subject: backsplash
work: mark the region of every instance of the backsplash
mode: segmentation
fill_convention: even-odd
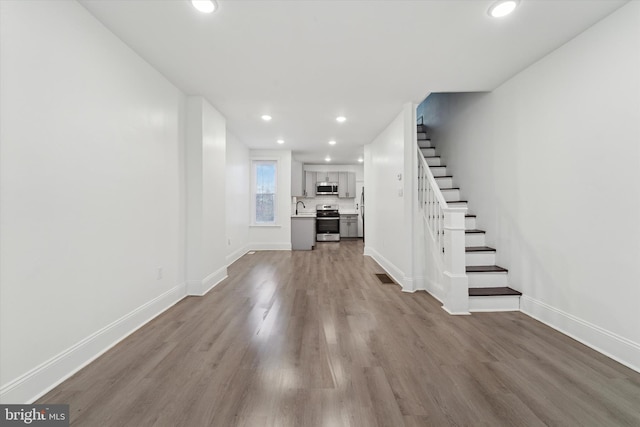
[[[304,202],[305,208],[298,204],[298,212],[316,212],[316,205],[321,204],[335,204],[339,205],[339,211],[350,213],[359,213],[360,198],[350,198],[346,199],[333,196],[322,196],[320,197],[309,198],[299,197],[292,197],[291,212],[294,215],[296,208],[296,203],[299,201]]]

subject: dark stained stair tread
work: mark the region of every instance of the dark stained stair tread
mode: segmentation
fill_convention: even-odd
[[[447,201],[447,204],[452,204],[463,203],[467,203],[469,202],[465,200],[462,200],[458,201]]]
[[[440,190],[458,190],[461,188],[457,187],[452,187],[448,188],[440,188]]]
[[[488,265],[486,266],[468,266],[466,267],[466,271],[467,273],[488,272],[507,272],[508,270],[496,265]]]
[[[518,296],[522,295],[522,293],[508,287],[491,287],[489,288],[469,288],[469,296]]]
[[[467,252],[496,252],[496,249],[486,246],[475,246],[473,247],[466,247],[465,250]]]
[[[474,229],[469,229],[464,231],[466,232],[464,233],[475,234],[481,234],[486,232],[484,230]]]
[[[465,217],[471,217],[475,218],[477,216],[474,214],[465,214]]]

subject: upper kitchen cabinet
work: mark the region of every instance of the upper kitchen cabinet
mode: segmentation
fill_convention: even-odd
[[[316,182],[320,182],[337,183],[339,179],[339,172],[317,172],[317,178]]]
[[[303,182],[303,164],[293,159],[292,158],[291,167],[291,196],[296,197],[301,197],[305,195],[304,191]]]
[[[308,171],[303,172],[305,176],[304,191],[304,197],[316,197],[316,187],[317,179],[316,172]]]
[[[354,172],[339,172],[338,187],[338,198],[356,198],[356,176]]]

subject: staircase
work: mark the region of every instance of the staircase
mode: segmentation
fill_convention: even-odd
[[[465,258],[466,272],[468,279],[469,311],[518,311],[520,306],[520,299],[521,293],[508,287],[508,270],[496,264],[496,249],[486,246],[485,237],[485,231],[477,228],[476,223],[476,215],[466,213],[465,218]],[[461,199],[460,188],[454,186],[453,176],[447,175],[447,170],[440,157],[436,155],[436,150],[428,136],[426,126],[417,125],[417,144],[448,206],[453,207],[459,206],[468,208],[468,202]]]

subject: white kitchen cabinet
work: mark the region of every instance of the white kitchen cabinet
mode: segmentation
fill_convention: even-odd
[[[303,171],[303,165],[302,163],[292,159],[291,166],[291,197],[303,197],[305,194]]]
[[[339,172],[338,189],[338,198],[356,198],[356,177],[354,172]]]
[[[340,234],[341,238],[358,238],[358,214],[340,214]]]
[[[339,172],[317,172],[317,181],[315,182],[322,182],[337,183],[339,180]]]
[[[316,185],[317,181],[316,172],[310,171],[305,171],[304,193],[303,196],[308,198],[309,197],[316,197]]]

